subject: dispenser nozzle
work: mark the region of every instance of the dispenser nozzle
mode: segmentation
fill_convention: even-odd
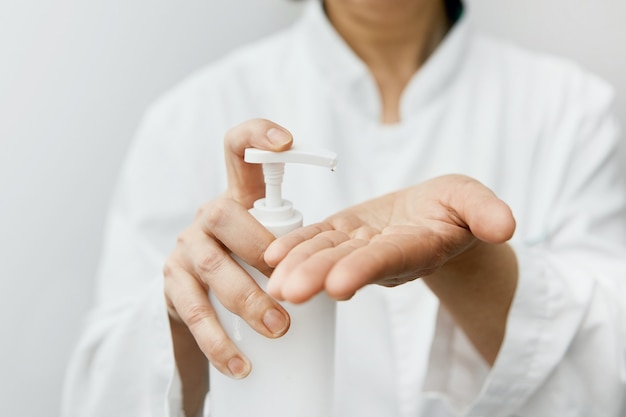
[[[266,207],[280,207],[282,204],[282,193],[281,188],[285,163],[298,163],[322,166],[334,170],[337,162],[337,157],[335,153],[324,150],[318,150],[300,149],[296,147],[282,152],[275,152],[253,148],[249,148],[245,149],[244,162],[262,164],[263,168],[266,190],[265,203]]]
[[[295,147],[288,150],[280,152],[275,152],[253,148],[249,148],[245,149],[244,160],[249,163],[299,163],[327,167],[333,170],[336,166],[337,160],[337,155],[331,151],[323,150],[300,149]]]

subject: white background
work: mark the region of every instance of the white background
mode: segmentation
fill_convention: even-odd
[[[186,75],[239,44],[286,25],[298,14],[300,6],[286,0],[192,0],[182,1],[152,0],[0,0],[0,393],[0,416],[58,416],[63,370],[77,336],[83,315],[90,303],[93,276],[96,268],[104,215],[120,164],[143,109],[156,97]],[[569,56],[611,81],[626,97],[626,27],[620,24],[626,14],[626,1],[617,0],[470,0],[473,17],[479,26],[497,34],[508,36],[530,47]],[[626,107],[622,104],[619,111],[626,125]]]

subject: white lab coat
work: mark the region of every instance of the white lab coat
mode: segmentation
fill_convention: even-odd
[[[68,371],[64,401],[64,416],[180,416],[180,382],[176,376],[162,287],[162,266],[180,232],[192,221],[196,208],[225,189],[222,142],[225,130],[249,118],[264,117],[279,123],[292,131],[297,144],[333,149],[341,158],[335,174],[317,168],[288,166],[284,193],[311,223],[349,205],[446,173],[463,173],[484,182],[512,207],[518,226],[512,242],[519,260],[520,274],[503,344],[493,367],[489,368],[420,280],[391,289],[370,285],[339,306],[336,381],[336,417],[535,416],[625,416],[626,200],[618,149],[619,129],[612,112],[613,92],[604,82],[563,60],[527,52],[474,32],[467,11],[407,87],[401,102],[401,122],[392,126],[379,124],[380,102],[375,83],[366,68],[329,25],[317,1],[312,3],[297,24],[281,33],[236,52],[189,78],[151,107],[132,146],[110,212],[95,304]]]

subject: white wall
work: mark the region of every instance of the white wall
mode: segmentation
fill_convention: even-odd
[[[0,5],[0,275],[0,414],[8,416],[57,416],[62,373],[83,314],[90,302],[92,279],[96,265],[103,217],[119,165],[142,110],[151,100],[189,72],[237,44],[284,25],[296,15],[300,7],[285,0],[192,0],[175,2],[164,0],[1,0]],[[582,61],[588,67],[612,80],[626,97],[626,30],[619,22],[626,13],[626,2],[619,0],[470,0],[478,24],[500,34],[507,34],[532,47],[564,53]]]
[[[60,387],[64,368],[80,325],[80,318],[90,303],[92,282],[99,250],[102,221],[120,163],[142,111],[150,101],[185,75],[236,45],[285,25],[300,9],[288,0],[186,0],[0,0],[0,330],[0,416],[54,416],[58,414]]]
[[[478,26],[494,34],[509,37],[532,49],[554,53],[572,58],[589,70],[601,76],[613,84],[618,92],[618,111],[623,125],[626,126],[626,26],[624,20],[626,13],[626,1],[622,0],[468,0],[474,18]]]

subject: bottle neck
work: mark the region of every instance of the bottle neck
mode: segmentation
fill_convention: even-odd
[[[259,222],[275,236],[279,237],[288,233],[293,230],[297,229],[303,225],[303,218],[301,213],[293,208],[293,204],[287,200],[283,200],[283,204],[278,207],[268,207],[266,203],[266,199],[260,199],[255,202],[253,207],[250,212]]]
[[[264,163],[263,168],[264,180],[266,185],[265,206],[269,208],[277,208],[283,206],[282,193],[282,185],[284,173],[284,163]]]

